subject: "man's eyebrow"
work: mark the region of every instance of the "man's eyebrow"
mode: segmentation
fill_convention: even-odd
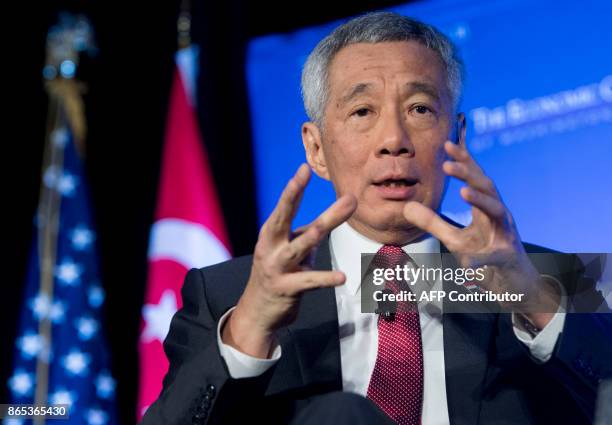
[[[366,92],[371,88],[371,83],[359,83],[354,86],[348,90],[347,90],[345,95],[340,98],[339,105],[343,105],[349,102],[357,96]]]
[[[412,95],[418,93],[423,93],[431,97],[437,101],[440,101],[440,95],[438,90],[434,85],[424,82],[420,82],[412,82],[405,84],[408,91],[408,95]],[[359,83],[347,90],[345,95],[340,98],[339,105],[341,106],[347,104],[356,97],[367,92],[372,88],[372,84],[368,83]]]
[[[434,86],[428,83],[420,82],[412,82],[405,84],[408,90],[408,94],[410,95],[418,93],[423,93],[433,98],[437,101],[440,101],[440,95],[438,89]]]

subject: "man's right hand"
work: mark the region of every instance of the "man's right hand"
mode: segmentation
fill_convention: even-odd
[[[324,237],[333,229],[348,219],[356,209],[358,203],[353,195],[343,195],[315,220],[308,225],[301,228],[295,238],[291,231],[291,223],[294,217],[310,177],[310,168],[303,163],[285,188],[273,212],[261,228],[254,253],[252,267],[248,283],[235,309],[226,321],[222,334],[223,342],[246,354],[260,358],[269,358],[277,344],[275,334],[276,330],[293,322],[297,315],[301,293],[316,288],[339,286],[345,282],[345,275],[338,271],[314,271],[307,260]]]

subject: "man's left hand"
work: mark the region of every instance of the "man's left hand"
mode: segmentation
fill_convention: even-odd
[[[460,190],[461,197],[472,206],[472,223],[464,228],[459,228],[447,222],[431,209],[418,202],[409,201],[404,208],[404,216],[409,222],[440,240],[458,260],[462,266],[473,268],[487,266],[486,289],[496,293],[512,292],[524,294],[522,304],[511,306],[513,311],[521,312],[540,330],[551,320],[560,302],[560,293],[556,284],[541,277],[527,256],[511,214],[504,204],[492,180],[487,176],[465,148],[464,144],[458,145],[447,140],[444,147],[451,160],[445,161],[442,167],[445,173],[468,184]]]

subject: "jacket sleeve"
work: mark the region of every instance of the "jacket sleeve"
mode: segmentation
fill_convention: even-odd
[[[574,284],[569,289],[569,306],[564,325],[550,362],[545,363],[545,367],[563,384],[586,413],[593,419],[598,387],[601,380],[612,377],[612,313],[601,291],[596,288],[600,275],[587,272],[587,267],[575,254],[569,264],[573,264],[570,270],[576,270],[573,280]],[[569,272],[565,278],[572,276]]]
[[[598,385],[602,380],[612,378],[612,365],[610,361],[612,357],[612,313],[571,313],[566,316],[564,328],[560,336],[551,361],[544,364],[545,368],[557,378],[567,389],[583,410],[592,419],[594,414]]]
[[[591,421],[593,420],[598,386],[601,380],[612,378],[612,313],[600,291],[596,289],[596,279],[585,274],[585,267],[577,255],[558,255],[559,261],[567,266],[564,272],[556,276],[563,285],[568,294],[568,309],[563,327],[550,359],[543,363],[534,359],[544,370],[565,388]],[[506,316],[506,327],[512,326]]]
[[[256,392],[261,390],[265,376],[254,379],[231,379],[226,365],[219,351],[216,334],[219,317],[214,317],[208,303],[203,271],[193,268],[187,275],[182,290],[183,306],[173,317],[168,335],[164,343],[164,349],[169,362],[169,369],[163,381],[163,388],[159,397],[148,409],[141,423],[143,425],[201,424],[232,423],[225,418],[231,416],[228,409],[244,400],[256,398]]]

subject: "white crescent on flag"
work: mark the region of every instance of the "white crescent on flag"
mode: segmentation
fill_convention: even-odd
[[[226,247],[203,225],[180,219],[167,218],[156,221],[152,226],[148,257],[150,262],[161,259],[171,259],[183,265],[186,269],[199,268],[218,263],[228,259],[230,255]]]

